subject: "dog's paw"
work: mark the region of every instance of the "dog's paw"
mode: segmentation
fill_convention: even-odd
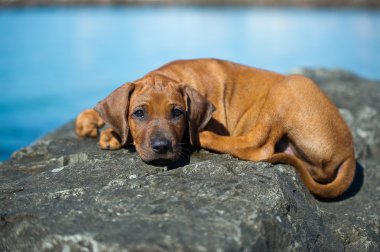
[[[121,140],[117,133],[113,130],[114,129],[109,128],[100,133],[100,137],[99,144],[101,149],[112,150],[116,150],[121,148]]]
[[[87,109],[79,114],[76,119],[75,124],[75,130],[77,135],[81,137],[94,137],[94,138],[98,136],[98,128],[104,126],[104,122],[96,111],[92,109]]]

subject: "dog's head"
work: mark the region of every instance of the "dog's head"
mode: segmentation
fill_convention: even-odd
[[[199,137],[198,132],[204,128],[210,120],[215,109],[213,105],[203,96],[196,90],[184,84],[178,84],[171,80],[152,78],[150,81],[134,83],[127,83],[117,89],[96,105],[96,109],[104,120],[120,135],[122,146],[132,142],[143,161],[150,162],[159,161],[165,161],[169,162],[177,160],[181,156],[184,135],[188,132],[191,145],[199,146]]]

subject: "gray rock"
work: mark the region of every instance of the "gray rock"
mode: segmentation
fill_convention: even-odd
[[[355,182],[346,194],[337,200],[321,201],[310,195],[294,169],[290,166],[240,161],[228,155],[215,154],[202,150],[187,155],[178,168],[150,166],[142,162],[132,149],[124,149],[117,151],[100,151],[95,139],[80,139],[75,136],[71,122],[28,147],[13,154],[12,159],[0,165],[0,251],[379,251],[380,168],[379,133],[380,84],[361,79],[345,72],[318,70],[301,70],[318,81],[323,89],[334,99],[352,129],[355,140],[359,165]]]

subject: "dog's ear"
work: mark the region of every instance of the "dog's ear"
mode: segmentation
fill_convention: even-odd
[[[184,85],[181,87],[186,105],[187,114],[188,120],[189,136],[190,142],[193,146],[199,146],[199,132],[204,129],[207,124],[210,120],[215,109],[214,105],[211,103],[203,96],[197,91],[189,86]]]
[[[121,138],[121,145],[123,146],[127,143],[129,131],[128,118],[129,103],[130,97],[135,87],[134,83],[126,83],[115,90],[107,97],[96,105],[95,109],[100,115],[103,120],[107,123],[118,133]]]

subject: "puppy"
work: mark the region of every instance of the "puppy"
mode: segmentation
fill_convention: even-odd
[[[211,59],[175,61],[149,73],[136,81],[124,84],[98,103],[94,110],[87,110],[80,114],[76,121],[76,131],[79,136],[95,136],[98,129],[105,122],[111,127],[100,134],[100,146],[104,149],[118,149],[132,142],[143,161],[149,162],[158,161],[170,162],[178,159],[181,155],[184,136],[188,137],[190,144],[222,153],[227,153],[244,160],[291,164],[298,170],[302,179],[310,191],[319,197],[332,198],[339,196],[347,189],[353,180],[356,165],[352,137],[349,129],[335,106],[313,81],[300,75],[287,76],[226,61]]]

